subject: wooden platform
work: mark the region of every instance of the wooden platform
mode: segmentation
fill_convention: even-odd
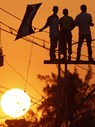
[[[72,60],[74,61],[68,61],[56,60],[57,61],[44,60],[44,64],[95,64],[95,61],[81,61],[83,60],[78,61]]]

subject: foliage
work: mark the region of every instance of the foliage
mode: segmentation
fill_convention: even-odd
[[[57,114],[58,96],[58,88],[60,88],[60,104],[61,114],[60,112],[61,120],[60,119],[61,125],[65,123],[65,122],[67,118],[70,124],[70,127],[82,127],[82,125],[85,127],[86,127],[86,120],[84,120],[84,116],[88,113],[88,111],[90,112],[94,122],[89,123],[91,124],[91,123],[95,124],[95,91],[95,84],[90,84],[90,81],[93,75],[92,76],[92,71],[91,66],[88,66],[88,70],[84,81],[81,81],[83,80],[79,78],[79,75],[76,68],[75,69],[73,73],[67,72],[66,76],[63,76],[62,72],[65,73],[62,71],[61,70],[60,84],[57,85],[58,81],[58,76],[53,73],[52,72],[51,77],[48,75],[42,76],[44,75],[38,75],[38,78],[42,81],[44,81],[46,85],[45,86],[43,89],[43,90],[47,97],[42,103],[39,107],[38,105],[38,111],[40,110],[42,111],[42,115],[40,121],[40,125],[44,126],[45,127],[56,127]],[[66,110],[66,109],[67,107],[68,113],[67,117],[65,114]],[[67,99],[66,101],[65,92],[67,95]],[[67,106],[65,106],[65,101],[67,104]],[[60,87],[57,86],[60,85]],[[85,126],[83,124],[84,122]],[[67,94],[66,92],[67,90]],[[81,122],[81,126],[80,124]],[[87,120],[87,117],[86,118]]]
[[[3,125],[1,126],[0,127],[39,127],[39,123],[35,113],[31,110],[30,110],[26,113],[27,114],[23,116],[23,119],[19,118],[20,119],[9,119],[5,120],[5,123],[0,125]]]
[[[6,124],[0,124],[0,127],[59,127],[57,126],[58,118],[58,112],[59,96],[60,98],[60,127],[64,127],[65,122],[68,121],[68,123],[69,127],[95,127],[95,84],[90,84],[90,81],[93,75],[92,74],[92,70],[90,66],[88,66],[88,70],[84,80],[80,79],[77,69],[75,68],[73,73],[70,73],[68,70],[65,74],[61,69],[61,75],[60,77],[53,73],[52,72],[51,76],[47,75],[44,76],[39,74],[38,77],[40,80],[45,82],[45,86],[43,89],[43,91],[46,96],[38,107],[38,111],[41,111],[42,113],[40,120],[39,121],[35,113],[31,110],[21,119],[6,120],[5,123]],[[60,93],[60,97],[59,95]]]

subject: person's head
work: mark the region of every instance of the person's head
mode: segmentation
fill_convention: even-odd
[[[58,11],[58,6],[53,6],[53,11],[56,15]]]
[[[83,5],[80,6],[80,8],[82,12],[86,12],[87,8],[87,6],[83,4]]]
[[[64,15],[68,15],[68,9],[64,8],[66,9],[63,9],[63,13]]]

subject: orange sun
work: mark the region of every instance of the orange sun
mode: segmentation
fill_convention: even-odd
[[[26,94],[23,90],[15,88],[16,89],[11,89],[4,93],[1,99],[1,107],[2,109],[5,113],[6,114],[12,117],[19,117],[23,115],[29,110],[31,102],[30,98],[27,93]]]

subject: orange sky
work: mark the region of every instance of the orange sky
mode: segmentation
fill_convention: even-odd
[[[37,46],[33,44],[22,39],[20,39],[16,41],[14,41],[15,38],[16,37],[3,31],[1,31],[1,44],[3,48],[3,53],[5,56],[4,66],[0,68],[0,86],[6,87],[9,88],[13,88],[17,87],[22,89],[25,90],[25,86],[26,82],[23,78],[27,79],[26,78],[28,66],[29,63],[30,53],[32,51],[30,67],[29,70],[28,81],[30,84],[27,83],[26,88],[26,92],[33,97],[40,99],[41,97],[43,85],[37,78],[37,74],[43,74],[41,75],[47,74],[51,74],[51,72],[53,72],[57,73],[57,70],[56,65],[45,65],[43,62],[44,60],[49,59],[49,54],[47,50]],[[88,8],[88,12],[92,14],[94,25],[95,23],[95,0],[78,0],[80,1],[74,0],[63,0],[63,3],[62,0],[22,0],[0,0],[0,7],[16,16],[21,19],[23,19],[27,4],[31,4],[43,2],[39,9],[33,21],[33,26],[40,28],[44,25],[48,16],[52,14],[52,8],[55,4],[59,6],[59,10],[58,14],[60,18],[62,15],[62,11],[65,7],[69,9],[69,15],[70,15],[74,18],[79,12],[80,14],[80,5],[84,3],[85,4],[86,4]],[[21,23],[19,20],[11,16],[4,12],[0,9],[0,21],[8,25],[9,26],[14,28],[18,30],[19,27]],[[34,37],[38,37],[44,40],[49,41],[49,38],[47,33],[41,32],[33,35]],[[78,32],[76,27],[73,31],[73,40],[77,40],[77,38]],[[86,71],[78,67],[79,73],[80,73],[84,74],[79,76],[83,77]],[[92,36],[94,40],[95,38],[95,25],[94,27],[90,29],[92,30]],[[42,44],[42,41],[32,38],[36,43]],[[68,66],[70,71],[73,71],[75,65]],[[8,30],[10,29],[1,24],[1,28]],[[0,117],[2,117],[6,115],[2,113],[1,107],[0,110]],[[86,55],[86,50],[85,46],[82,52],[82,53]],[[0,87],[0,90],[4,92],[7,90]],[[92,65],[93,69],[93,72],[95,72],[95,65]],[[95,59],[95,52],[93,48],[93,56]],[[92,45],[95,46],[95,42],[92,42]],[[77,52],[76,51],[76,48],[74,47],[73,51]],[[87,65],[80,66],[87,68]],[[64,65],[62,65],[63,70],[64,69]],[[0,96],[2,96],[2,93],[0,93]],[[12,66],[10,68],[9,64],[10,65]],[[34,88],[35,89],[37,90],[35,92]],[[48,31],[48,29],[45,30]],[[13,70],[16,69],[16,71]],[[16,73],[18,72],[19,74]],[[1,118],[0,121],[2,120]]]

